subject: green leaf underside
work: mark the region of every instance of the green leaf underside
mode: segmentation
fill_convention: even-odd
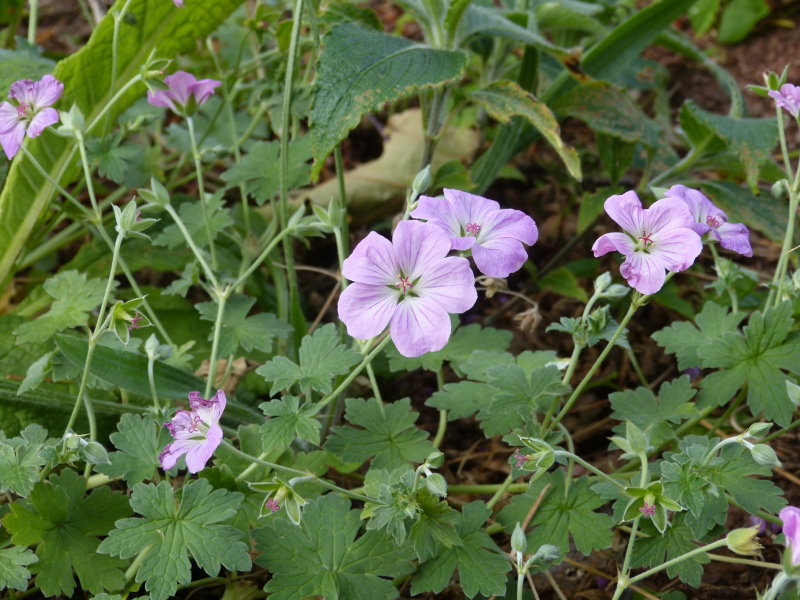
[[[46,462],[39,455],[47,436],[47,432],[40,426],[36,424],[31,424],[24,429],[19,437],[4,440],[0,442],[0,493],[10,491],[22,497],[27,497],[38,480],[37,468]]]
[[[345,461],[361,462],[372,458],[372,468],[385,468],[389,470],[407,465],[409,461],[421,463],[433,448],[427,439],[430,434],[415,427],[419,414],[411,411],[410,399],[405,398],[386,405],[374,398],[368,400],[348,398],[346,402],[346,420],[364,429],[347,426],[332,427],[333,434],[324,445],[325,449],[335,454]]]
[[[71,597],[75,588],[73,568],[78,577],[81,588],[95,594],[108,590],[121,589],[124,580],[122,568],[126,565],[123,561],[96,553],[100,543],[96,536],[106,535],[117,520],[131,515],[127,495],[112,493],[109,487],[97,488],[85,499],[86,481],[72,470],[64,470],[61,475],[51,476],[49,482],[36,482],[30,497],[32,507],[24,507],[19,503],[11,503],[12,512],[3,519],[3,524],[13,536],[14,544],[22,546],[37,544],[36,552],[39,562],[30,569],[37,575],[36,582],[45,596],[64,594]]]
[[[503,508],[497,516],[497,521],[505,526],[507,531],[511,534],[517,522],[523,522],[545,485],[549,483],[551,487],[545,494],[530,523],[531,530],[527,537],[529,548],[537,548],[546,543],[558,546],[562,552],[562,556],[569,551],[569,537],[571,536],[576,548],[587,557],[592,551],[610,547],[612,542],[612,533],[613,519],[607,515],[593,511],[607,502],[590,490],[588,477],[582,477],[573,481],[566,496],[564,471],[558,470],[541,477],[532,484],[524,494],[514,497],[509,505]]]
[[[508,561],[499,553],[499,549],[482,527],[492,511],[482,501],[476,501],[464,506],[455,523],[455,528],[461,543],[443,551],[434,558],[421,564],[412,582],[411,594],[415,595],[429,590],[438,594],[448,586],[455,570],[458,569],[460,584],[465,594],[472,599],[478,592],[485,596],[502,595],[505,589],[505,573],[511,569]]]
[[[188,584],[191,580],[190,554],[198,565],[210,576],[216,576],[223,565],[227,570],[250,571],[251,563],[247,547],[241,540],[241,532],[221,522],[231,520],[239,511],[243,498],[242,494],[221,489],[213,491],[207,479],[198,479],[183,486],[181,500],[177,503],[171,486],[164,481],[158,485],[140,483],[134,486],[130,504],[133,510],[145,518],[130,518],[117,521],[116,527],[100,545],[96,551],[125,559],[130,558],[152,545],[136,575],[136,582],[144,582],[152,600],[166,600],[175,594],[178,584]]]
[[[359,510],[350,510],[350,502],[335,494],[329,494],[305,505],[301,525],[295,526],[285,519],[273,519],[269,525],[253,532],[257,549],[262,553],[255,562],[272,572],[272,577],[263,589],[275,600],[300,600],[307,597],[322,596],[329,598],[360,598],[372,600],[391,600],[397,597],[398,591],[386,577],[397,577],[414,571],[412,548],[407,545],[399,547],[383,533],[370,530],[356,540],[361,523]]]
[[[351,367],[362,360],[362,355],[341,345],[338,330],[334,324],[330,323],[303,337],[299,352],[299,365],[285,357],[279,356],[259,367],[256,372],[264,377],[266,381],[272,382],[271,395],[277,394],[281,389],[289,389],[297,383],[305,394],[312,388],[322,393],[330,393],[332,389],[332,381],[335,376],[349,373]]]
[[[469,97],[484,107],[489,115],[503,123],[508,123],[513,116],[520,116],[524,118],[540,132],[561,157],[572,176],[578,180],[582,179],[580,161],[577,151],[573,148],[564,144],[561,138],[558,122],[548,107],[543,103],[539,101],[530,93],[522,89],[516,82],[508,81],[495,81],[485,88],[470,93]]]
[[[737,332],[729,331],[723,333],[718,343],[710,342],[699,347],[697,351],[704,368],[723,368],[706,376],[700,384],[701,390],[697,406],[720,405],[732,399],[739,388],[747,382],[748,388],[747,401],[753,415],[764,414],[766,418],[784,427],[789,425],[796,407],[786,394],[786,382],[791,379],[784,371],[800,376],[800,334],[790,333],[793,322],[791,302],[785,301],[776,308],[770,308],[764,313],[758,312],[752,313],[747,326],[743,327],[744,337]]]
[[[31,564],[38,562],[38,559],[31,550],[18,546],[14,546],[0,550],[0,590],[11,588],[24,592],[27,588],[31,573],[26,567]]]
[[[353,22],[334,26],[324,38],[324,47],[319,59],[317,74],[312,92],[311,133],[315,160],[311,177],[316,178],[321,170],[323,161],[359,122],[362,116],[380,110],[385,103],[392,102],[411,96],[421,90],[455,81],[460,78],[467,61],[466,54],[458,51],[438,50],[400,38],[362,27]]]
[[[161,0],[132,0],[127,10],[136,20],[137,26],[125,25],[119,29],[117,90],[134,77],[152,50],[157,48],[156,56],[168,58],[195,49],[196,41],[204,39],[222,23],[233,10],[241,4],[241,0],[193,0],[182,9]],[[0,195],[0,284],[4,289],[6,280],[13,272],[13,262],[33,231],[54,190],[29,161],[21,157],[12,163],[6,182]],[[58,63],[53,72],[54,77],[64,84],[64,93],[56,105],[57,109],[68,110],[75,102],[90,124],[110,99],[111,48],[114,25],[113,14],[107,14],[95,29],[86,45],[77,52]],[[26,138],[25,145],[49,174],[57,179],[63,168],[74,174],[74,157],[69,161],[73,143],[46,130],[38,139]],[[145,86],[140,84],[129,91],[111,110],[111,121],[145,93]],[[91,133],[101,134],[103,124]],[[19,202],[19,198],[27,198],[26,202]]]

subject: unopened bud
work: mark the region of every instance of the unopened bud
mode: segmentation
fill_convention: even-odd
[[[417,196],[427,191],[431,183],[431,166],[428,165],[414,177],[412,185],[413,190]]]
[[[435,468],[440,468],[444,463],[445,455],[441,452],[437,450],[430,453],[426,459],[426,461],[430,467]]]
[[[781,463],[778,458],[774,450],[769,446],[765,444],[757,444],[750,448],[751,455],[758,464],[769,467],[780,467]]]
[[[767,435],[772,426],[772,423],[755,423],[749,427],[747,432],[747,436],[756,439],[761,439]]]
[[[524,555],[527,548],[527,541],[526,536],[518,521],[511,538],[511,547],[513,551],[519,555]]]
[[[437,473],[432,473],[426,477],[425,481],[428,488],[434,495],[441,497],[447,497],[447,483],[443,476]]]
[[[542,558],[546,562],[555,562],[559,560],[560,556],[560,552],[559,548],[553,545],[549,544],[544,544],[539,548],[538,553]]]
[[[788,396],[791,401],[797,406],[800,406],[800,386],[792,382],[787,380],[786,384]]]
[[[94,465],[111,464],[108,453],[102,445],[95,441],[90,441],[83,449],[84,457],[87,462]]]
[[[597,277],[594,283],[596,293],[602,293],[610,286],[612,282],[612,278],[610,272],[605,272],[598,277]]]
[[[785,198],[789,196],[789,188],[788,183],[784,178],[774,183],[771,188],[771,193],[774,198],[779,200]]]
[[[757,525],[753,527],[743,528],[734,530],[729,533],[726,538],[726,542],[729,549],[733,552],[742,555],[759,555],[762,547],[756,540],[759,528]]]

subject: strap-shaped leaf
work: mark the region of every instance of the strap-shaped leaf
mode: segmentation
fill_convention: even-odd
[[[315,161],[311,176],[316,178],[322,167],[322,162],[359,122],[363,115],[380,110],[384,104],[408,97],[422,90],[458,80],[466,64],[466,55],[458,51],[438,50],[397,37],[370,30],[353,23],[335,26],[324,38],[324,49],[320,57],[317,76],[312,93],[311,130]]]

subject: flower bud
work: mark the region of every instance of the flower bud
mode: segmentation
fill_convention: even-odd
[[[89,441],[83,449],[84,458],[89,463],[94,465],[111,464],[108,453],[102,445],[95,441]]]
[[[605,272],[598,277],[597,277],[594,283],[595,291],[599,294],[603,292],[610,286],[612,282],[612,278],[610,272]]]
[[[761,439],[767,435],[772,426],[772,423],[755,423],[749,427],[747,432],[747,436],[756,439]],[[789,383],[787,380],[787,384]]]
[[[434,495],[441,497],[447,497],[447,483],[443,476],[437,473],[432,473],[426,477],[425,481],[428,488]]]
[[[149,203],[163,208],[169,204],[170,198],[169,193],[165,187],[154,178],[151,178],[151,190],[139,189],[138,192],[139,196]]]
[[[431,166],[428,165],[414,177],[412,187],[415,197],[427,191],[431,183]]]
[[[635,424],[629,421],[626,421],[626,437],[632,451],[637,454],[646,452],[648,445],[648,440],[646,434],[639,429]]]
[[[560,549],[556,546],[549,544],[543,544],[539,549],[537,553],[540,555],[545,562],[555,562],[559,560],[560,556]]]
[[[759,555],[762,547],[756,540],[759,528],[757,525],[753,527],[736,529],[727,534],[726,540],[727,546],[733,552],[742,555]]]
[[[525,552],[527,548],[527,541],[526,536],[518,521],[511,538],[511,549],[521,557]]]
[[[800,386],[792,382],[787,380],[786,384],[788,397],[796,406],[800,406]]]
[[[778,458],[774,450],[769,446],[765,444],[757,444],[750,448],[751,455],[758,464],[769,467],[780,467],[781,463]]]
[[[436,450],[431,452],[426,459],[426,461],[430,467],[435,468],[440,468],[444,464],[445,456],[441,451]]]
[[[788,183],[784,178],[774,183],[771,188],[771,193],[774,198],[779,200],[788,197],[789,193],[789,188]]]

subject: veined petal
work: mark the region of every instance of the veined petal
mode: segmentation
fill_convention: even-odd
[[[522,211],[509,209],[503,209],[490,217],[485,228],[485,234],[483,229],[478,237],[480,245],[486,246],[486,242],[497,237],[504,237],[516,239],[530,246],[534,244],[538,239],[538,229],[533,219]]]
[[[662,231],[666,231],[675,228],[692,228],[695,221],[685,201],[677,198],[664,198],[656,202],[644,211],[643,227],[648,234],[656,234],[656,236]],[[655,242],[656,237],[652,236]]]
[[[34,110],[40,110],[43,108],[52,106],[58,100],[62,94],[65,86],[53,76],[48,74],[44,76],[41,80],[33,84],[32,97],[32,106]]]
[[[0,134],[0,144],[10,161],[20,149],[25,133],[25,123],[20,121],[15,127]]]
[[[416,357],[426,353],[440,350],[446,345],[449,338],[451,328],[448,313],[437,303],[425,298],[408,296],[398,305],[390,323],[390,330],[392,338],[400,354],[407,357]]]
[[[738,253],[744,256],[749,257],[753,256],[753,254],[749,238],[749,229],[743,224],[724,223],[717,228],[710,230],[711,235],[719,241],[720,245],[724,248]]]
[[[173,101],[169,90],[147,91],[147,102],[153,106],[169,108],[174,111],[178,111]]]
[[[177,440],[166,445],[159,457],[163,470],[168,470],[174,467],[177,463],[180,457],[192,449],[205,443],[205,440],[199,439],[186,439],[184,440]]]
[[[427,270],[435,267],[437,263],[447,256],[451,248],[450,239],[444,231],[435,225],[414,221],[403,221],[398,224],[393,235],[393,244],[398,266],[405,276],[413,281],[425,276]]]
[[[521,241],[512,237],[494,237],[475,246],[472,250],[473,259],[480,272],[491,277],[506,278],[511,273],[519,270],[527,259],[528,255]]]
[[[443,193],[453,208],[458,219],[465,227],[467,223],[474,223],[482,226],[492,213],[500,210],[500,205],[495,201],[479,196],[458,190],[444,188]]]
[[[595,243],[592,248],[595,258],[612,251],[616,251],[620,252],[624,255],[632,254],[635,250],[636,245],[628,234],[615,232],[602,235]]]
[[[699,191],[682,185],[673,185],[666,193],[666,197],[677,198],[682,200],[688,207],[694,221],[691,228],[699,235],[703,235],[711,228],[706,222],[709,215],[714,211],[724,214],[716,208],[710,200],[703,194]]]
[[[372,232],[358,244],[350,256],[344,260],[342,272],[345,277],[351,281],[373,285],[395,285],[400,269],[396,257],[395,250],[391,242],[376,232]]]
[[[639,199],[635,192],[629,191],[622,195],[615,195],[608,198],[604,204],[604,208],[607,214],[619,225],[627,232],[637,237],[641,236],[644,229],[644,210]]]
[[[450,239],[451,245],[451,250],[464,251],[470,249],[474,246],[477,241],[475,237],[471,236],[465,236],[463,237],[456,237]]]
[[[427,269],[414,289],[418,296],[426,302],[434,302],[440,305],[446,312],[458,314],[464,312],[473,306],[477,299],[473,273],[466,258],[456,257],[446,257]],[[477,245],[474,250],[478,249]]]
[[[224,391],[220,390],[214,397],[207,401],[200,403],[193,407],[196,414],[202,421],[209,425],[218,423],[226,405],[226,397]]]
[[[462,224],[452,204],[449,200],[439,198],[424,196],[420,196],[418,206],[409,215],[415,219],[421,219],[442,229],[451,239],[463,236],[465,223]]]
[[[620,270],[621,275],[626,279],[629,285],[641,293],[647,295],[656,293],[663,287],[666,277],[664,264],[658,256],[641,251],[637,251],[627,256],[625,262],[621,265]]]
[[[195,97],[196,102],[198,106],[206,102],[209,96],[213,94],[216,88],[222,85],[220,81],[209,79],[204,79],[198,81],[190,86],[190,91]]]
[[[397,308],[399,297],[399,292],[384,285],[370,285],[357,282],[351,284],[341,293],[338,303],[338,312],[340,320],[345,323],[349,335],[358,339],[369,339],[383,332]]]
[[[780,511],[779,517],[783,522],[783,532],[789,546],[791,553],[791,560],[793,565],[800,565],[800,509],[792,506],[787,506]]]
[[[653,236],[653,244],[648,247],[651,256],[657,256],[665,268],[674,272],[682,271],[691,266],[702,250],[702,240],[691,228],[675,228],[662,231]]]
[[[3,101],[5,102],[0,103],[0,134],[15,129],[22,120],[19,116],[16,108],[11,103]]]
[[[223,435],[221,428],[216,424],[209,427],[206,439],[199,444],[196,444],[189,448],[186,454],[186,460],[187,468],[190,473],[197,473],[203,469],[221,442]]]
[[[27,132],[29,136],[33,138],[38,137],[47,126],[58,123],[59,119],[58,112],[53,108],[45,108],[37,114],[32,119],[29,124]]]
[[[169,88],[169,94],[174,101],[181,106],[186,105],[192,92],[190,87],[197,82],[196,78],[188,72],[182,71],[178,71],[171,75],[164,78],[164,82]]]
[[[21,104],[32,105],[34,97],[34,81],[30,79],[23,79],[15,82],[10,86],[9,98],[14,98]]]

